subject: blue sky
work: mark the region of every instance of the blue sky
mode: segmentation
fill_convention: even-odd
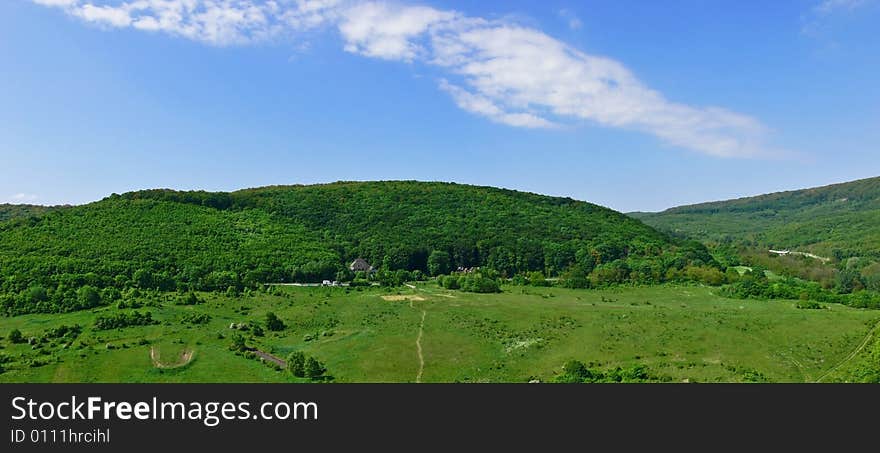
[[[381,2],[366,0],[9,0],[0,4],[0,202],[85,203],[115,193],[145,188],[228,190],[265,185],[389,179],[438,180],[505,187],[586,200],[623,211],[664,209],[676,205],[814,186],[880,175],[880,45],[879,0],[719,1],[581,1]]]

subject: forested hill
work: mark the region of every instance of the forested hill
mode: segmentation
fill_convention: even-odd
[[[42,214],[56,208],[52,207],[34,205],[14,204],[0,204],[0,222],[20,218],[24,218]]]
[[[850,256],[880,256],[880,177],[822,187],[777,193],[733,200],[678,207],[659,213],[632,213],[631,215],[659,229],[706,241],[735,240],[763,246],[814,252],[819,255],[843,258]]]
[[[251,287],[267,282],[311,282],[344,277],[349,262],[359,256],[385,271],[405,270],[438,273],[462,267],[486,266],[508,275],[537,270],[555,276],[575,266],[587,273],[600,270],[611,279],[661,279],[669,268],[712,262],[704,247],[694,243],[675,243],[669,237],[623,214],[585,202],[499,189],[444,183],[400,182],[344,182],[324,185],[273,187],[221,193],[150,190],[111,196],[93,204],[53,211],[25,222],[0,223],[0,299],[5,295],[6,313],[79,309],[86,303],[72,292],[84,286],[119,289],[210,290]]]

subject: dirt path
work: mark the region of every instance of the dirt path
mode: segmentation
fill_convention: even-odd
[[[419,370],[416,379],[416,383],[421,383],[421,379],[423,374],[424,368],[424,360],[421,342],[426,315],[426,311],[424,310],[422,311],[421,322],[419,332],[416,342],[417,349],[419,361]]]
[[[878,322],[868,333],[860,345],[843,360],[816,379],[814,382],[819,383],[826,377],[857,356],[870,342],[874,335],[880,327],[880,322]]]
[[[274,363],[278,365],[282,368],[286,368],[287,364],[285,360],[282,359],[268,353],[255,349],[252,351],[258,356],[263,359]]]
[[[155,346],[151,346],[150,351],[150,356],[154,367],[165,369],[182,367],[187,364],[193,359],[194,351],[190,349],[184,349],[180,357],[178,362],[169,364],[161,362],[159,354]]]
[[[419,361],[419,369],[416,378],[416,383],[421,383],[421,381],[424,370],[425,363],[423,353],[421,342],[423,335],[425,320],[427,314],[426,310],[422,310],[419,331],[416,341],[417,352]],[[414,301],[423,301],[426,299],[420,298],[409,298],[409,307],[415,309],[414,305]],[[405,283],[406,286],[416,291],[420,290],[414,285]]]

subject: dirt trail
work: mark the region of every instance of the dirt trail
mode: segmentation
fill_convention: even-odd
[[[416,378],[416,383],[421,383],[425,363],[423,353],[421,342],[423,335],[425,319],[427,314],[426,310],[422,310],[419,331],[416,341],[417,351],[419,362],[419,369]],[[425,299],[417,296],[416,298],[409,298],[409,307],[415,309],[413,301],[424,301]],[[416,291],[420,290],[414,285],[405,283],[406,286]]]
[[[857,356],[870,342],[874,335],[880,328],[880,322],[878,322],[868,333],[859,346],[840,362],[819,377],[813,382],[819,383],[826,377]]]
[[[187,364],[193,359],[194,351],[190,349],[184,349],[180,357],[178,362],[169,364],[161,362],[160,355],[155,346],[151,346],[150,351],[150,356],[154,367],[164,369],[181,367]]]
[[[423,335],[423,331],[426,315],[426,311],[424,310],[422,311],[421,322],[419,332],[416,342],[417,349],[419,361],[419,370],[416,379],[416,383],[421,383],[421,379],[423,374],[424,368],[424,359],[422,350],[421,341]]]
[[[285,360],[282,359],[268,353],[255,349],[252,351],[258,356],[263,359],[274,363],[278,365],[282,368],[286,368],[287,364]]]

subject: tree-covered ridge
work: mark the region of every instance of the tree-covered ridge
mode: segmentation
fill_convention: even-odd
[[[151,190],[111,196],[93,204],[54,211],[24,222],[0,223],[0,299],[7,314],[41,311],[67,311],[91,307],[95,298],[78,296],[84,285],[102,291],[100,301],[112,301],[118,292],[132,289],[237,291],[269,282],[314,282],[352,278],[346,267],[355,257],[363,257],[382,271],[415,271],[435,275],[462,268],[487,267],[504,277],[537,270],[550,277],[572,272],[584,277],[592,273],[601,282],[663,282],[670,269],[681,269],[690,264],[712,264],[712,259],[700,244],[675,241],[640,222],[609,209],[579,201],[499,189],[442,183],[398,182],[346,182],[322,185],[274,187],[222,193]],[[398,274],[390,282],[407,278]]]
[[[55,207],[21,204],[0,204],[0,222],[15,219],[26,218],[43,214],[51,210],[55,209]]]
[[[597,250],[597,259],[606,263],[628,255],[658,255],[671,246],[666,236],[620,213],[588,203],[565,198],[552,197],[501,189],[445,183],[393,182],[344,182],[322,185],[269,187],[222,194],[204,192],[144,191],[127,194],[121,198],[172,201],[232,211],[255,209],[267,212],[280,221],[301,224],[319,236],[323,244],[336,252],[346,261],[362,256],[376,266],[387,264],[393,269],[427,270],[427,260],[432,250],[448,251],[454,266],[471,267],[492,263],[494,268],[511,273],[524,270],[545,269],[547,253],[562,255],[551,271],[562,271],[573,259],[575,253],[586,244],[604,245]],[[546,241],[553,244],[545,250]]]
[[[822,256],[843,258],[851,256],[865,256],[880,257],[880,177],[816,188],[770,194],[753,197],[673,208],[659,213],[635,213],[631,215],[659,229],[697,239],[715,242],[736,241],[769,248],[794,249],[813,252]]]

